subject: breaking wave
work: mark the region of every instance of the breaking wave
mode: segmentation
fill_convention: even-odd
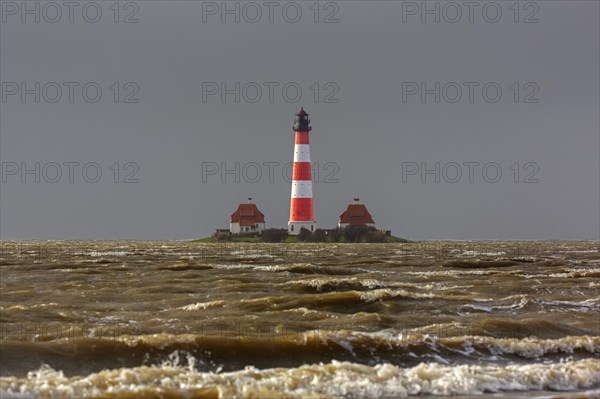
[[[70,398],[93,397],[128,398],[179,398],[183,397],[206,398],[255,398],[259,397],[280,398],[361,398],[404,397],[416,395],[473,395],[485,393],[524,391],[572,391],[592,388],[600,382],[600,367],[597,360],[588,359],[577,361],[563,361],[551,364],[534,363],[525,365],[492,366],[478,365],[445,365],[437,363],[422,363],[414,367],[404,368],[387,363],[370,366],[356,363],[335,361],[292,368],[259,369],[251,367],[232,372],[197,372],[192,361],[187,367],[170,364],[129,369],[105,370],[85,376],[67,377],[60,371],[44,366],[35,371],[29,372],[27,378],[3,377],[0,381],[0,391],[3,397],[22,397]]]

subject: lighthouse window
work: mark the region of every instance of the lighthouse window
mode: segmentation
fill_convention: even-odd
[[[294,231],[294,225],[291,225],[291,231]]]
[[[311,225],[311,231],[313,231],[314,227],[315,226]]]

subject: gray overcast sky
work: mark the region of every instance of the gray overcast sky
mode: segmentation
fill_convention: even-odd
[[[2,239],[183,239],[209,235],[216,228],[228,228],[229,216],[241,202],[252,196],[271,227],[286,227],[289,209],[290,183],[284,176],[286,164],[292,161],[294,112],[303,105],[311,115],[311,154],[319,173],[314,188],[317,225],[332,228],[347,204],[357,195],[367,205],[378,226],[391,229],[395,235],[417,239],[600,239],[599,1],[587,1],[482,2],[469,6],[461,2],[346,1],[242,2],[155,1],[115,2],[2,2],[0,33],[1,137],[0,235]],[[221,176],[222,168],[235,171]]]

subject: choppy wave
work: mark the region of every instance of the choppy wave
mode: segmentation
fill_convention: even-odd
[[[28,345],[21,342],[8,342],[3,345],[3,368],[12,369],[12,375],[18,375],[44,362],[69,374],[121,367],[137,367],[143,365],[157,365],[175,351],[188,354],[205,366],[203,371],[209,371],[221,366],[228,370],[240,369],[249,364],[264,368],[274,364],[289,367],[295,367],[301,364],[339,360],[371,364],[384,362],[406,366],[425,361],[433,361],[445,364],[486,361],[495,362],[555,361],[568,356],[578,360],[600,355],[600,337],[580,336],[570,336],[554,339],[543,339],[535,337],[496,338],[491,336],[474,335],[454,335],[467,332],[462,326],[435,325],[414,329],[368,332],[324,329],[303,331],[280,325],[264,326],[258,329],[248,325],[240,325],[227,329],[218,324],[204,326],[193,334],[126,335],[114,338],[52,340]],[[481,329],[494,327],[481,325]]]
[[[358,290],[371,289],[389,286],[385,283],[375,279],[368,279],[355,277],[347,278],[326,278],[323,277],[319,278],[315,278],[299,280],[295,280],[285,283],[290,286],[298,286],[306,288],[310,291],[331,291],[344,289],[351,290]]]
[[[203,302],[199,302],[192,304],[186,305],[179,308],[177,308],[183,310],[187,311],[204,310],[209,308],[223,306],[225,305],[225,301],[221,300],[214,300],[216,301]]]
[[[545,300],[541,301],[542,307],[547,307],[551,309],[556,309],[564,311],[587,312],[600,312],[600,298],[590,298],[590,299],[579,301],[557,300]]]
[[[489,260],[482,259],[468,260],[461,259],[457,260],[453,260],[445,262],[442,266],[446,267],[459,268],[490,268],[507,267],[514,266],[519,264],[519,262],[507,259],[503,259]]]
[[[470,365],[444,365],[437,363],[423,363],[411,368],[403,368],[387,363],[370,366],[355,363],[335,361],[292,368],[259,369],[252,367],[232,372],[197,372],[192,364],[185,367],[165,363],[160,366],[107,370],[85,376],[67,377],[61,372],[46,367],[30,372],[26,378],[5,377],[0,380],[0,388],[4,397],[17,394],[21,397],[69,398],[94,397],[126,398],[148,398],[152,397],[171,398],[189,397],[200,398],[255,398],[259,397],[278,398],[365,398],[404,397],[416,395],[474,395],[488,392],[537,391],[571,391],[592,388],[600,382],[600,367],[597,359],[588,359],[577,361],[566,361],[549,364],[536,363],[524,365],[492,366]]]
[[[252,310],[286,310],[298,307],[304,307],[315,310],[328,310],[343,313],[351,313],[363,311],[365,306],[379,306],[381,301],[386,300],[406,301],[417,300],[426,300],[437,297],[429,292],[420,293],[401,289],[382,288],[376,289],[369,289],[357,282],[350,285],[355,284],[362,290],[345,290],[320,292],[313,294],[274,296],[269,296],[245,299],[241,299],[237,305],[242,309],[249,311]],[[465,297],[447,295],[443,297],[450,300],[464,298]],[[310,286],[311,282],[306,285],[302,284],[304,287]]]

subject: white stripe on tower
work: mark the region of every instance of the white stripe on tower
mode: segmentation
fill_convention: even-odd
[[[294,157],[293,161],[296,162],[311,162],[310,155],[310,145],[308,144],[295,144],[294,151]]]
[[[312,193],[312,181],[308,180],[292,180],[292,191],[291,198],[312,198],[313,194]]]

